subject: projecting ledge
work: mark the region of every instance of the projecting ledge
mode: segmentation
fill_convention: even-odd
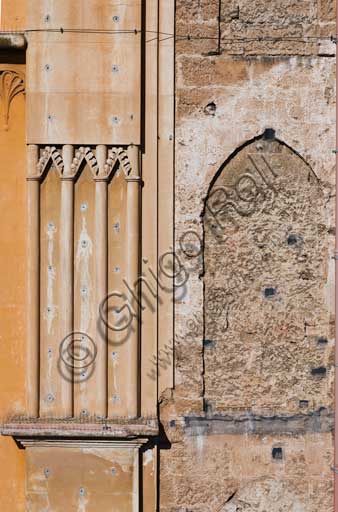
[[[19,33],[1,32],[0,30],[0,50],[6,49],[21,50],[25,49],[27,45],[27,41],[25,36],[24,33]]]
[[[82,444],[87,441],[91,443],[96,442],[100,444],[107,442],[112,443],[117,443],[121,445],[125,443],[129,445],[133,440],[138,444],[142,444],[151,438],[158,436],[159,432],[158,420],[154,419],[147,419],[125,420],[123,423],[112,420],[108,421],[103,420],[89,423],[72,420],[41,420],[25,420],[6,422],[1,429],[1,434],[5,436],[11,436],[19,443],[23,446],[29,446],[42,443],[53,444],[61,442],[67,445]]]

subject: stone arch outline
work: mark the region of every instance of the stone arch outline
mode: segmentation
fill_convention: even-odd
[[[233,159],[243,150],[256,142],[263,140],[270,140],[276,142],[290,151],[294,155],[301,160],[313,179],[319,189],[321,196],[323,192],[320,180],[311,166],[305,158],[295,149],[275,135],[275,130],[271,129],[266,129],[263,133],[249,139],[237,147],[231,153],[218,168],[209,183],[205,197],[203,199],[203,207],[200,215],[200,219],[202,226],[202,269],[199,275],[203,285],[203,307],[203,340],[206,340],[206,316],[207,312],[206,307],[206,283],[205,279],[206,273],[205,260],[206,238],[206,226],[205,217],[207,209],[207,202],[211,195],[216,182],[224,170]],[[206,399],[206,373],[205,346],[202,349],[202,375],[203,403],[204,411],[207,412],[208,406]],[[252,212],[247,212],[248,219]],[[243,175],[239,174],[239,178]]]

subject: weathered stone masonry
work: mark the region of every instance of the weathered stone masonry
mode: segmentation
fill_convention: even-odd
[[[335,44],[328,39],[335,34],[335,3],[330,1],[222,2],[220,24],[218,18],[219,1],[177,1],[176,34],[191,34],[191,40],[176,41],[176,136],[175,205],[176,247],[190,272],[186,295],[176,304],[176,388],[162,395],[161,416],[171,448],[161,452],[161,510],[168,512],[303,511],[332,510],[332,472],[334,301],[334,202]],[[190,239],[196,244],[197,236],[204,241],[203,258],[189,258],[190,250],[182,251],[182,238],[187,231],[196,232]],[[219,27],[221,36],[220,48],[217,37]],[[196,327],[191,333],[191,319]]]

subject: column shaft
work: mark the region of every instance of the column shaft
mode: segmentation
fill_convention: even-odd
[[[27,149],[27,260],[27,270],[28,274],[27,285],[27,391],[27,413],[29,417],[36,418],[39,416],[39,372],[40,363],[39,359],[40,355],[40,294],[39,292],[40,280],[39,270],[40,266],[40,247],[39,243],[40,219],[39,213],[40,207],[40,187],[39,178],[37,175],[37,167],[39,156],[39,149],[37,145],[29,145]]]
[[[64,145],[63,152],[64,171],[61,186],[61,210],[60,251],[60,271],[62,275],[60,282],[60,343],[67,339],[65,346],[72,346],[69,342],[73,332],[73,296],[74,292],[73,281],[74,239],[74,185],[71,167],[74,155],[74,150],[72,145]],[[62,365],[60,375],[61,413],[61,417],[69,417],[73,416],[73,403],[72,360],[67,367],[64,362],[67,358],[60,358],[60,365]]]
[[[95,247],[96,253],[96,305],[97,319],[99,319],[99,308],[102,301],[107,297],[108,291],[108,187],[107,178],[104,173],[107,157],[107,146],[101,145],[96,148],[96,154],[99,170],[99,174],[96,180],[96,196],[95,209],[96,225],[95,229],[96,237]],[[96,335],[97,353],[95,376],[95,380],[97,388],[95,401],[96,405],[96,414],[103,417],[107,417],[108,405],[108,399],[107,395],[108,383],[108,377],[107,372],[108,364],[107,329],[103,322],[97,321],[97,331]]]
[[[140,193],[139,158],[138,147],[131,145],[128,149],[128,154],[129,160],[132,165],[132,174],[126,178],[127,182],[127,238],[126,236],[127,279],[129,286],[133,288],[135,294],[139,295],[139,286],[140,252],[139,248],[140,238]],[[129,392],[127,396],[128,403],[126,404],[129,417],[137,417],[139,413],[139,348],[139,322],[134,322],[127,341],[127,355],[128,361],[126,365],[126,370],[128,374],[126,381],[129,387]],[[137,303],[132,304],[137,310]]]

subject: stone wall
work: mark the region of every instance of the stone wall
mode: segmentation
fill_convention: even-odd
[[[161,402],[161,416],[168,450],[161,450],[160,472],[161,508],[162,512],[225,512],[284,511],[297,512],[332,511],[332,439],[334,358],[334,265],[331,257],[334,249],[335,109],[335,44],[329,39],[335,32],[335,10],[333,1],[222,1],[220,22],[218,1],[178,0],[176,17],[176,179],[175,202],[176,251],[189,276],[185,289],[178,295],[175,314],[175,390],[164,392]]]

